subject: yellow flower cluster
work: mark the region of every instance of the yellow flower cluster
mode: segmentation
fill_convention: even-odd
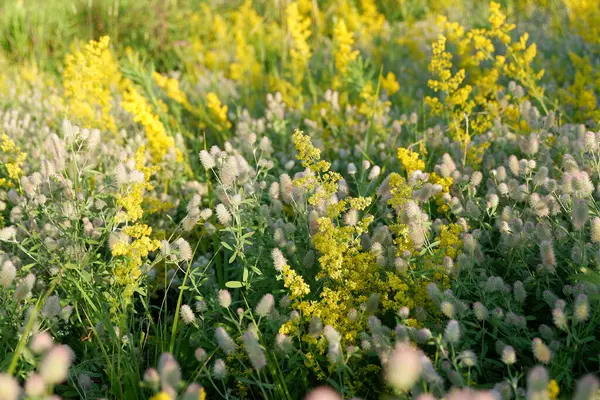
[[[572,84],[565,88],[558,89],[558,94],[560,103],[569,108],[577,120],[596,120],[600,119],[600,110],[597,109],[597,100],[596,95],[600,90],[600,72],[593,66],[589,57],[580,57],[570,51],[569,56],[576,72]]]
[[[381,78],[381,85],[386,91],[389,97],[390,96],[394,94],[399,91],[400,87],[400,85],[397,80],[395,74],[392,72],[388,72],[386,76]]]
[[[386,21],[385,16],[378,11],[377,6],[375,0],[360,0],[360,4],[362,11],[360,15],[361,17],[361,22],[364,28],[362,34],[367,38],[371,38],[380,34],[383,30],[385,21]]]
[[[412,151],[402,147],[397,149],[397,156],[409,177],[412,172],[419,170],[424,171],[425,167],[425,163],[420,159],[418,153]]]
[[[230,78],[243,84],[256,86],[259,84],[262,73],[262,64],[258,62],[254,46],[249,43],[249,39],[255,38],[255,33],[260,25],[261,18],[253,8],[251,0],[246,0],[240,8],[233,16],[233,25],[235,28],[234,38],[235,46],[235,60],[229,65],[229,74]]]
[[[437,97],[426,97],[425,101],[431,108],[433,114],[448,116],[451,134],[454,140],[462,144],[463,152],[463,162],[478,168],[486,145],[480,145],[476,148],[470,144],[473,136],[482,134],[492,127],[494,120],[501,117],[508,118],[508,123],[517,123],[519,117],[518,104],[528,98],[513,99],[509,94],[506,98],[511,102],[501,104],[498,100],[497,95],[501,88],[500,79],[504,77],[517,81],[544,107],[543,92],[538,83],[544,72],[534,70],[531,65],[536,53],[535,44],[527,46],[528,34],[524,33],[517,42],[513,42],[510,35],[516,26],[507,23],[498,3],[491,2],[489,9],[489,28],[475,28],[468,31],[458,24],[449,22],[445,17],[440,17],[438,22],[445,32],[446,36],[442,35],[432,44],[432,57],[429,67],[432,78],[428,82],[428,86],[435,92],[439,93]],[[456,42],[460,68],[453,73],[452,54],[445,49],[448,38]],[[505,49],[498,51],[493,41],[499,42]],[[478,153],[469,157],[469,153]]]
[[[446,51],[446,37],[441,35],[437,41],[432,44],[432,58],[428,67],[430,72],[436,79],[429,79],[428,86],[435,92],[444,92],[445,96],[443,105],[438,97],[426,97],[425,101],[431,107],[433,114],[441,114],[446,110],[451,111],[454,119],[464,117],[460,114],[469,113],[473,107],[473,104],[467,101],[472,89],[470,85],[461,86],[465,78],[465,69],[460,69],[457,73],[453,74],[451,70],[452,66],[452,54]]]
[[[600,9],[598,0],[563,0],[564,3],[568,11],[569,22],[576,33],[588,42],[596,45],[600,44]]]
[[[109,36],[102,36],[99,41],[91,41],[85,45],[82,51],[77,50],[65,57],[65,66],[63,74],[63,84],[69,110],[69,115],[85,128],[96,128],[116,132],[116,125],[111,113],[112,101],[111,90],[120,84],[121,76],[118,66],[109,48]]]
[[[144,213],[142,205],[146,190],[152,190],[153,186],[149,182],[152,174],[158,171],[158,167],[145,167],[145,149],[142,145],[134,156],[136,169],[144,174],[145,181],[131,184],[126,195],[120,196],[117,200],[118,205],[126,209],[115,216],[115,223],[133,223],[124,227],[120,232],[125,236],[120,236],[120,240],[110,246],[113,257],[121,257],[116,260],[114,269],[116,282],[123,287],[123,301],[125,305],[129,304],[138,284],[141,274],[141,267],[149,253],[156,250],[160,247],[160,241],[150,238],[153,229],[145,224],[137,222],[141,219]],[[111,298],[113,311],[117,308],[115,300]]]
[[[219,131],[223,131],[228,129],[231,127],[231,123],[228,119],[227,114],[228,110],[228,106],[222,104],[218,96],[214,92],[209,92],[206,96],[206,107],[211,115],[211,120],[215,128]]]
[[[289,290],[291,300],[301,299],[304,296],[310,293],[310,286],[306,284],[303,278],[299,275],[288,265],[284,265],[282,270],[284,282],[284,286]]]
[[[344,20],[340,19],[335,23],[333,41],[335,48],[334,56],[335,60],[335,66],[338,73],[343,76],[346,72],[349,64],[357,58],[359,54],[358,50],[353,50],[354,40],[353,33],[349,31]]]
[[[308,299],[309,290],[308,286],[300,285],[303,290],[298,290],[292,295],[295,307],[307,318],[318,317],[326,324],[332,325],[341,333],[344,340],[350,342],[355,341],[358,333],[365,327],[365,318],[351,319],[347,317],[351,309],[357,309],[374,294],[378,294],[385,310],[397,309],[401,306],[412,304],[411,300],[404,294],[408,286],[392,274],[388,274],[377,265],[376,256],[371,252],[363,250],[360,241],[361,234],[366,233],[373,219],[371,215],[364,216],[353,226],[340,226],[336,223],[344,213],[353,210],[360,212],[366,210],[371,203],[371,199],[362,197],[349,197],[327,206],[327,216],[319,218],[317,231],[312,237],[313,245],[320,255],[319,260],[320,268],[314,278],[323,283],[317,299]],[[329,171],[330,164],[320,159],[320,151],[312,145],[310,138],[296,130],[294,138],[299,157],[304,167],[316,173],[310,180],[300,178],[293,182],[312,193],[308,200],[310,204],[318,204],[330,198],[337,190],[337,184],[342,177]],[[288,324],[281,328],[288,332],[292,329],[292,325]],[[297,279],[295,273],[287,280]],[[285,287],[292,287],[291,282]]]
[[[150,398],[150,400],[172,400],[172,399],[171,395],[167,392],[165,391],[161,391]]]
[[[397,173],[391,173],[389,177],[390,198],[387,203],[400,215],[400,212],[407,202],[412,199],[412,189],[406,182],[405,178]],[[410,238],[409,233],[408,225],[402,222],[398,221],[396,223],[390,226],[390,230],[395,234],[394,242],[397,246],[397,254],[401,255],[407,252],[414,252],[414,246]]]
[[[548,397],[550,400],[554,400],[558,398],[558,396],[560,393],[560,388],[556,380],[552,379],[547,386],[547,391]]]
[[[449,206],[443,202],[443,196],[445,193],[449,193],[451,187],[453,183],[453,177],[443,177],[432,171],[429,175],[429,182],[433,184],[438,184],[442,187],[442,191],[435,196],[438,211],[443,212],[449,211]]]
[[[139,223],[124,228],[123,231],[133,241],[129,242],[119,242],[114,245],[112,249],[112,256],[117,257],[122,256],[121,260],[117,261],[115,269],[115,278],[117,283],[124,287],[124,299],[129,300],[137,286],[138,281],[141,275],[141,267],[149,253],[156,250],[160,247],[160,241],[150,238],[153,229],[144,224]]]
[[[337,184],[342,179],[341,175],[333,171],[329,171],[330,165],[327,161],[320,160],[320,150],[313,146],[309,136],[305,136],[301,131],[296,130],[292,137],[295,146],[298,153],[297,158],[302,160],[302,166],[312,171],[314,174],[299,178],[294,181],[295,185],[309,190],[313,190],[319,188],[308,200],[310,205],[315,205],[327,200],[331,195],[337,191]]]
[[[159,167],[155,166],[145,167],[145,147],[141,146],[136,152],[134,156],[135,165],[136,169],[144,174],[145,182],[133,183],[130,187],[127,194],[118,198],[118,205],[126,210],[121,212],[115,217],[116,223],[129,222],[134,222],[140,219],[143,214],[142,204],[144,199],[145,190],[153,190],[153,186],[149,182],[152,175],[153,174],[159,171]]]
[[[442,251],[442,258],[446,256],[455,259],[462,247],[462,241],[460,238],[460,234],[462,231],[462,227],[457,224],[450,224],[441,226],[439,236],[439,246]]]
[[[193,109],[188,99],[186,94],[180,89],[178,80],[174,78],[169,78],[159,73],[154,72],[152,76],[157,85],[162,89],[166,91],[167,96],[176,102],[180,104],[190,111]]]
[[[0,149],[2,152],[2,160],[0,160],[0,164],[6,169],[6,177],[0,177],[0,187],[11,187],[18,182],[23,173],[22,168],[26,158],[26,153],[22,152],[15,142],[5,134],[0,135]]]
[[[167,134],[165,127],[158,116],[153,112],[152,108],[145,97],[139,93],[132,82],[126,81],[123,95],[122,106],[126,111],[133,115],[134,121],[140,123],[144,128],[149,147],[149,149],[153,162],[158,163],[162,162],[168,151],[176,146],[173,138]]]
[[[291,2],[286,9],[286,19],[288,32],[291,40],[291,44],[289,49],[289,53],[291,60],[291,66],[292,76],[295,83],[301,83],[306,69],[312,55],[308,40],[312,33],[310,29],[311,23],[310,17],[305,17],[301,14],[298,6],[298,2]]]

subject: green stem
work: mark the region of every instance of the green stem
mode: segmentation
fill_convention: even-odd
[[[16,349],[11,360],[8,370],[8,375],[13,375],[15,371],[17,364],[24,349],[29,335],[35,323],[37,315],[42,304],[44,304],[57,285],[60,279],[60,275],[53,282],[42,298],[38,299],[35,307],[31,313],[28,320],[24,331],[19,341]]]
[[[181,306],[185,285],[187,281],[191,267],[191,262],[187,261],[187,267],[184,279],[179,289],[180,289],[173,323],[169,348],[169,353],[173,353],[175,343],[175,339],[178,326],[180,308]]]

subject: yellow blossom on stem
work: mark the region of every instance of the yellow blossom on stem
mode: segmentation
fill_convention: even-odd
[[[291,60],[291,69],[293,78],[295,83],[301,83],[312,54],[308,41],[311,34],[310,26],[312,20],[308,17],[303,17],[299,11],[298,2],[291,2],[286,9],[286,19],[288,32],[291,40],[291,44],[289,49],[289,53]]]
[[[116,132],[116,124],[110,113],[112,105],[111,88],[120,84],[121,76],[117,63],[109,49],[109,36],[103,36],[97,41],[92,40],[84,46],[82,51],[77,50],[65,57],[65,66],[63,74],[63,84],[70,115],[85,128],[96,128]]]
[[[215,126],[218,131],[223,131],[230,128],[231,124],[228,119],[227,114],[228,110],[228,106],[221,103],[221,101],[215,93],[209,92],[206,96],[206,106],[211,116]]]
[[[388,95],[392,95],[399,91],[400,87],[400,85],[396,79],[396,75],[392,72],[388,72],[386,76],[381,78],[381,85],[386,91]]]
[[[335,57],[335,66],[338,73],[343,76],[346,72],[349,64],[353,61],[357,59],[359,53],[358,50],[353,50],[354,40],[353,33],[349,31],[344,20],[339,18],[334,27],[333,41],[335,48],[334,59]]]
[[[141,268],[150,252],[157,250],[160,246],[160,241],[151,238],[152,228],[144,223],[135,222],[141,219],[144,213],[142,206],[146,190],[153,190],[149,182],[151,175],[158,170],[154,167],[144,167],[145,149],[142,145],[134,156],[136,169],[143,173],[145,178],[144,182],[134,183],[126,188],[126,194],[118,197],[116,203],[126,211],[120,211],[115,218],[115,222],[130,224],[122,228],[115,242],[111,244],[111,254],[115,257],[114,270],[116,283],[123,287],[123,304],[129,304],[134,293],[138,286],[142,273]],[[111,308],[115,309],[114,303]]]
[[[558,384],[556,380],[552,379],[549,383],[547,387],[547,391],[549,399],[553,400],[557,399],[559,394],[560,394],[560,389]]]
[[[406,171],[407,175],[409,175],[413,172],[417,170],[424,171],[425,164],[419,157],[417,153],[402,147],[397,149],[397,156]]]
[[[293,300],[299,299],[306,295],[310,293],[310,287],[305,283],[303,278],[299,275],[288,265],[284,265],[282,270],[283,274],[284,282],[284,286],[289,289],[290,297]]]
[[[143,97],[131,82],[127,81],[125,85],[125,90],[123,94],[123,98],[122,105],[124,109],[134,116],[134,121],[140,123],[144,128],[153,162],[157,163],[162,162],[168,151],[176,146],[173,138],[167,134],[165,127],[158,116],[154,114],[152,108],[144,96]]]
[[[157,85],[162,89],[166,91],[167,96],[176,102],[184,106],[186,109],[191,110],[191,105],[185,93],[180,89],[178,80],[174,78],[169,78],[157,72],[153,72],[152,76]]]
[[[2,152],[2,157],[0,160],[0,165],[3,165],[6,170],[7,176],[0,178],[0,186],[9,187],[13,187],[19,180],[23,174],[22,165],[23,167],[26,157],[26,153],[20,151],[21,150],[12,139],[5,134],[0,135],[0,149]]]

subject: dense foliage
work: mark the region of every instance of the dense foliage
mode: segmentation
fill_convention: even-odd
[[[156,1],[110,0],[62,1],[9,1],[0,6],[0,340],[0,399],[107,398],[140,399],[375,399],[597,399],[599,395],[600,337],[600,115],[596,107],[600,90],[600,1],[564,0],[490,2],[439,0]]]

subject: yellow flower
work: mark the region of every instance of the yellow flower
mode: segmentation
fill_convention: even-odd
[[[154,114],[150,105],[144,96],[142,96],[134,86],[132,82],[128,81],[124,84],[125,88],[123,95],[122,107],[127,111],[134,116],[134,121],[140,123],[144,128],[153,162],[157,163],[162,162],[168,151],[176,146],[173,138],[167,134],[165,127],[158,116]]]
[[[17,182],[23,174],[22,165],[23,167],[26,157],[26,153],[22,152],[15,142],[5,134],[0,135],[0,149],[3,154],[2,160],[0,160],[0,164],[6,168],[8,179],[4,178],[0,178],[0,186],[11,187]]]
[[[547,390],[548,396],[550,400],[555,400],[558,396],[560,392],[560,389],[558,384],[556,380],[552,379],[549,383],[547,387]]]
[[[160,246],[160,241],[150,238],[153,229],[144,223],[134,223],[142,218],[144,211],[142,205],[146,190],[151,190],[152,186],[149,182],[151,175],[157,171],[156,167],[144,167],[145,149],[142,145],[134,156],[136,169],[143,173],[145,177],[145,182],[134,183],[127,187],[126,195],[120,195],[117,199],[117,204],[125,210],[118,213],[115,217],[115,223],[133,223],[124,227],[121,231],[121,235],[117,237],[117,241],[111,244],[111,253],[115,258],[114,270],[116,283],[123,287],[122,293],[124,304],[129,304],[134,293],[137,288],[142,273],[141,268],[150,252],[157,250]]]
[[[597,0],[563,0],[568,12],[569,22],[574,31],[586,41],[592,44],[596,44],[600,43],[600,9]]]
[[[228,105],[223,105],[217,95],[213,92],[209,92],[206,96],[206,106],[209,111],[211,116],[214,121],[214,125],[218,131],[222,131],[230,128],[231,124],[228,119],[227,115],[228,109]]]
[[[308,41],[311,34],[310,26],[311,22],[310,17],[303,17],[299,12],[298,2],[291,2],[286,9],[286,17],[287,27],[291,40],[291,45],[289,51],[291,62],[292,75],[295,83],[300,83],[302,80],[312,54]]]
[[[352,49],[354,42],[353,33],[349,31],[344,20],[340,19],[335,23],[333,41],[335,48],[334,56],[335,60],[335,66],[338,73],[342,75],[346,73],[349,63],[357,59],[359,52]]]
[[[184,106],[186,109],[191,110],[191,105],[185,93],[180,89],[178,80],[174,78],[169,78],[158,73],[154,72],[152,76],[154,80],[161,89],[165,90],[168,97],[180,104]]]
[[[455,259],[459,251],[462,247],[462,241],[459,236],[462,231],[461,225],[455,224],[450,224],[448,225],[442,225],[440,229],[439,238],[439,248],[443,250],[443,256],[447,256],[453,259]]]
[[[306,295],[310,293],[310,287],[305,283],[303,278],[299,275],[288,265],[284,265],[283,270],[284,286],[289,289],[290,293],[290,298],[293,300],[301,298]]]
[[[167,392],[163,391],[160,392],[150,398],[150,400],[172,400],[172,398]]]
[[[91,41],[85,45],[83,51],[75,51],[65,57],[65,66],[63,74],[63,84],[70,116],[77,120],[84,128],[96,128],[116,132],[116,124],[110,113],[112,105],[111,89],[120,84],[121,76],[118,66],[108,47],[109,43],[109,36],[102,36],[99,41]]]
[[[413,172],[417,170],[424,171],[425,163],[420,159],[418,154],[412,151],[405,148],[398,148],[397,153],[398,158],[406,171],[407,175],[409,175]]]
[[[385,78],[381,78],[381,85],[386,91],[388,95],[392,95],[399,91],[401,85],[397,82],[395,74],[392,72],[388,72]]]
[[[363,28],[362,33],[366,42],[371,40],[372,37],[380,34],[383,29],[385,21],[386,21],[384,15],[380,13],[377,9],[376,2],[373,0],[361,0],[360,3],[362,9],[362,13],[360,14],[361,24]]]
[[[260,24],[260,17],[252,7],[252,1],[248,0],[234,13],[233,22],[235,29],[234,37],[235,41],[235,62],[232,62],[229,67],[229,75],[231,79],[238,81],[244,84],[258,85],[260,81],[260,77],[262,70],[261,64],[257,61],[254,47],[252,46],[253,33]]]

